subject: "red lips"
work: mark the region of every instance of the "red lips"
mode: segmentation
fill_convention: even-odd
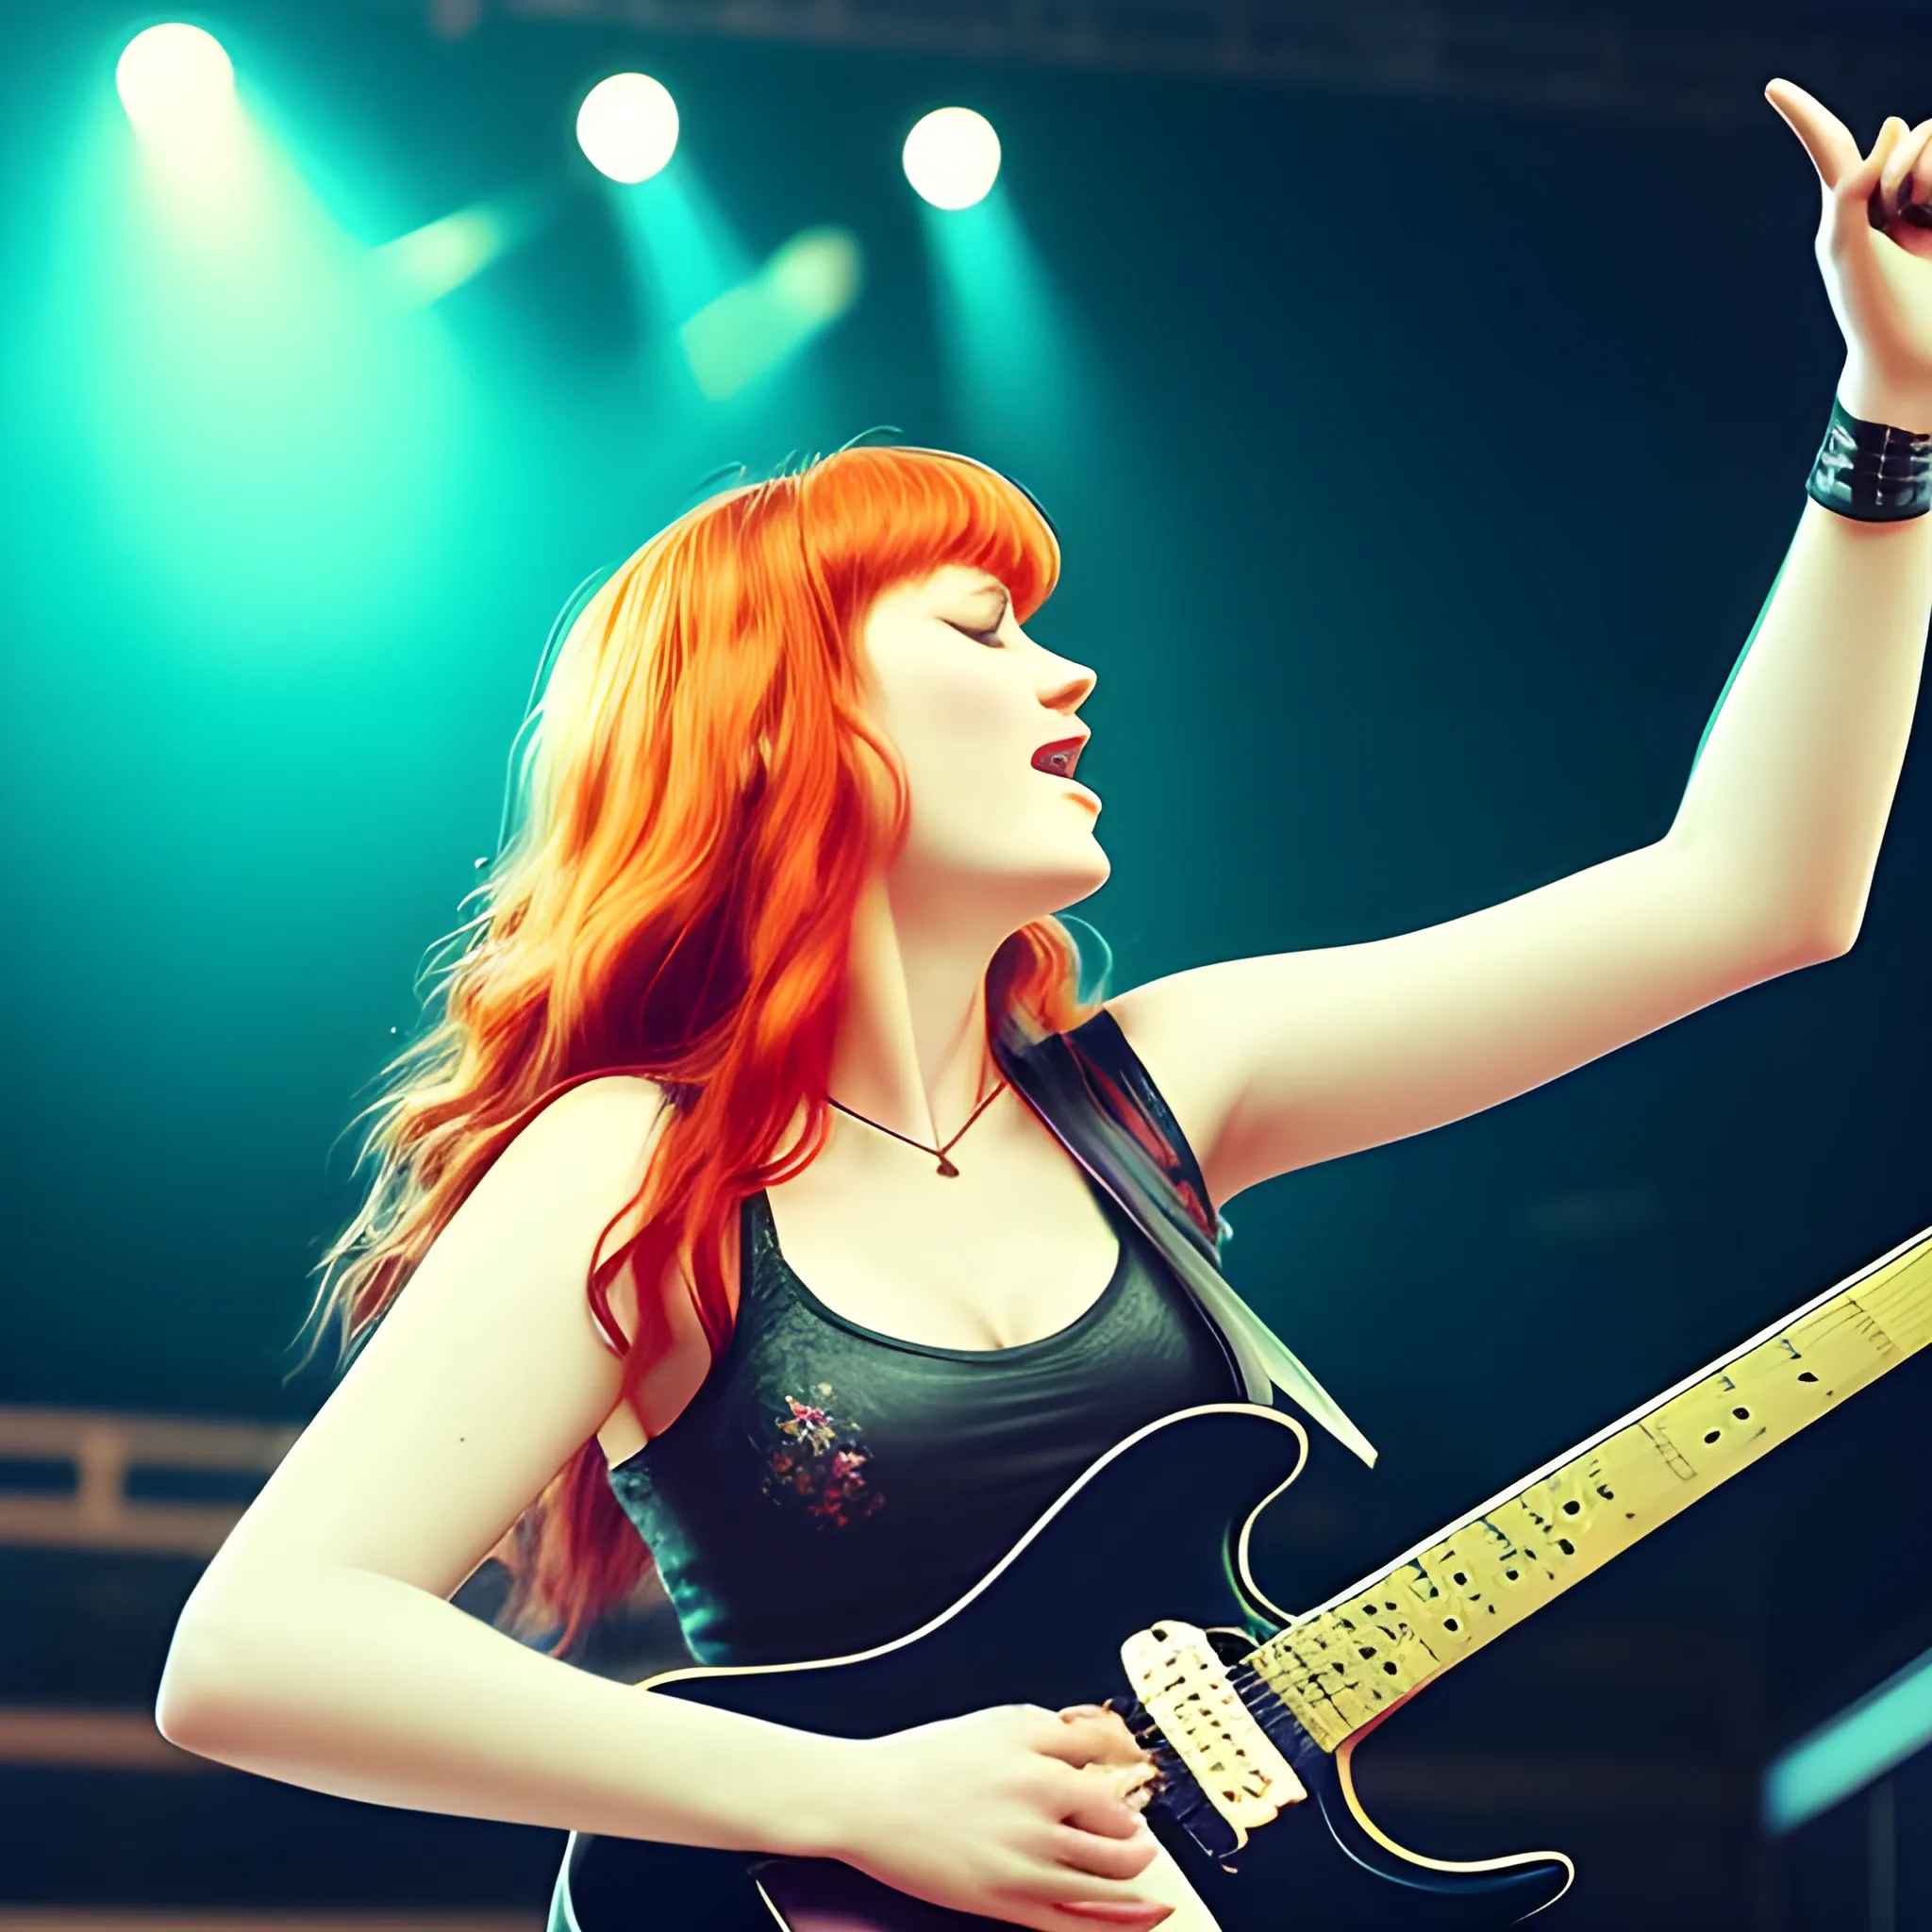
[[[1085,733],[1050,741],[1038,749],[1030,760],[1035,769],[1064,777],[1073,777],[1077,760],[1090,734]]]

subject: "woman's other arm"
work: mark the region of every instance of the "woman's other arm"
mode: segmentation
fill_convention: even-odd
[[[1148,1926],[1168,1914],[1136,1881],[1157,1851],[1129,1795],[1143,1760],[1118,1717],[1003,1707],[867,1741],[822,1737],[619,1685],[524,1647],[445,1600],[619,1400],[619,1365],[598,1339],[584,1291],[594,1241],[642,1182],[661,1115],[651,1082],[613,1076],[572,1090],[544,1110],[503,1153],[452,1219],[377,1331],[216,1557],[186,1605],[163,1674],[157,1720],[175,1744],[231,1765],[326,1792],[399,1807],[731,1850],[841,1857],[920,1897],[1052,1932],[1097,1922]]]
[[[642,1079],[611,1077],[571,1091],[544,1111],[502,1155],[449,1224],[374,1337],[209,1566],[184,1610],[162,1679],[157,1718],[169,1739],[199,1754],[325,1791],[397,1806],[602,1832],[759,1848],[783,1838],[820,1783],[808,1758],[822,1740],[633,1690],[533,1652],[444,1601],[618,1401],[619,1363],[599,1341],[584,1295],[592,1242],[641,1183],[659,1120],[658,1090]]]

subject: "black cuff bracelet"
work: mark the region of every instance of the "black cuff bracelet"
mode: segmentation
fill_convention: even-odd
[[[1807,484],[1807,495],[1834,512],[1858,521],[1888,522],[1907,520],[1932,511],[1932,436],[1851,417],[1834,395],[1829,425]]]

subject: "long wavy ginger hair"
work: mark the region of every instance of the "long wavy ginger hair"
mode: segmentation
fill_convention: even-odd
[[[389,1067],[361,1150],[371,1179],[361,1208],[323,1258],[316,1311],[352,1355],[488,1167],[532,1117],[569,1085],[611,1070],[648,1074],[664,1086],[673,1109],[639,1196],[604,1229],[586,1288],[593,1315],[624,1363],[629,1400],[669,1328],[657,1296],[640,1293],[640,1334],[627,1341],[610,1315],[608,1287],[622,1271],[653,1285],[681,1255],[714,1360],[733,1326],[724,1236],[741,1199],[808,1165],[828,1133],[827,1079],[855,913],[868,872],[898,850],[908,820],[905,772],[863,708],[862,620],[878,594],[950,562],[983,568],[1005,583],[1023,620],[1041,605],[1058,576],[1058,546],[1036,507],[1014,484],[966,458],[901,448],[851,447],[782,477],[712,497],[647,542],[598,591],[571,627],[530,724],[521,823],[481,890],[482,908],[452,941],[418,1038]],[[516,1621],[554,1628],[558,1648],[647,1575],[650,1556],[615,1502],[594,1439],[558,1472],[522,1527]],[[1077,950],[1058,921],[1043,917],[1009,935],[988,972],[988,1019],[1043,1035],[1079,1023]],[[777,1143],[803,1104],[807,1124],[789,1148]]]

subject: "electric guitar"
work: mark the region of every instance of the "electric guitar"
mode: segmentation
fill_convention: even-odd
[[[873,1737],[998,1702],[1058,1707],[1110,1698],[1155,1757],[1159,1774],[1147,1819],[1222,1932],[1501,1926],[1542,1908],[1568,1889],[1574,1866],[1557,1850],[1452,1863],[1408,1852],[1377,1827],[1357,1797],[1351,1763],[1362,1738],[1424,1687],[1932,1340],[1932,1230],[1926,1231],[1480,1507],[1332,1601],[1296,1617],[1268,1602],[1247,1563],[1255,1523],[1302,1471],[1307,1437],[1292,1416],[1240,1403],[1185,1409],[1141,1429],[1096,1462],[971,1592],[918,1631],[866,1654],[811,1663],[667,1672],[640,1688],[816,1732]],[[771,1932],[774,1921],[791,1932],[988,1932],[996,1923],[917,1901],[835,1860],[761,1859],[624,1839],[573,1837],[565,1865],[570,1912],[579,1932]],[[1094,1552],[1127,1551],[1103,1577]]]

